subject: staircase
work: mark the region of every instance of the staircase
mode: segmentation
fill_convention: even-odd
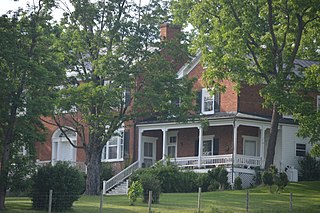
[[[119,173],[110,179],[106,181],[103,181],[103,193],[104,195],[108,194],[109,191],[114,191],[113,194],[115,194],[119,186],[119,192],[118,194],[122,193],[123,194],[127,194],[128,188],[128,177],[132,175],[131,174],[139,168],[139,163],[140,162],[136,161],[128,167],[123,170]]]
[[[127,195],[128,191],[128,182],[129,182],[127,178],[126,180],[125,180],[121,183],[116,186],[107,192],[106,195]]]

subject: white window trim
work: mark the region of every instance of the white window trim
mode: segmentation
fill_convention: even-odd
[[[68,139],[65,137],[59,137],[60,133],[61,135],[62,133],[60,129],[58,129],[53,133],[52,137],[51,142],[52,140],[51,162],[53,166],[58,161],[57,156],[58,158],[59,144],[63,142],[69,143]],[[77,160],[76,155],[77,153],[76,148],[73,148],[72,151],[72,162],[76,162]],[[75,131],[75,136],[69,137],[73,144],[77,144],[77,134]],[[68,129],[73,130],[73,128],[69,127],[67,127]]]
[[[169,146],[173,146],[177,147],[175,149],[175,157],[177,157],[178,143],[178,131],[169,131],[167,134],[167,151],[169,151],[169,147],[168,149]],[[176,137],[176,143],[170,143],[170,137]]]
[[[209,92],[206,88],[202,88],[201,97],[201,113],[205,115],[212,114],[214,114],[214,95],[211,96]],[[205,111],[205,107],[204,100],[205,97],[208,97],[209,95],[212,99],[212,110],[210,111]]]
[[[202,141],[202,147],[203,145],[202,151],[202,155],[205,156],[211,156],[213,155],[213,151],[214,141],[215,135],[204,135]],[[204,141],[208,141],[209,139],[211,142],[211,149],[210,153],[212,154],[208,155],[205,154],[203,148],[204,150]]]
[[[117,143],[118,144],[109,146],[109,140],[106,144],[103,149],[101,156],[101,162],[117,162],[122,161],[124,160],[123,156],[124,154],[124,150],[121,151],[121,149],[124,149],[124,128],[122,128],[117,130],[118,133],[122,133],[122,139],[121,136],[117,135],[110,137],[112,138],[116,137]],[[114,147],[116,146],[117,148],[117,157],[112,159],[109,159],[109,147]],[[121,143],[122,140],[122,145]],[[121,155],[122,152],[122,157]]]
[[[244,149],[245,147],[246,140],[255,141],[255,146],[256,150],[255,151],[256,155],[254,156],[258,156],[258,149],[259,151],[258,147],[259,139],[260,141],[259,137],[252,136],[248,136],[244,135],[242,136],[243,140],[243,156],[245,151]]]
[[[305,143],[297,142],[295,145],[295,157],[304,157],[307,153],[307,145]],[[300,144],[305,145],[305,149],[304,150],[300,149],[297,149],[297,145]],[[304,156],[299,156],[297,155],[297,151],[304,151]]]

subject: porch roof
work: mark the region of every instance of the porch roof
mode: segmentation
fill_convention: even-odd
[[[271,116],[264,116],[252,114],[237,112],[216,112],[215,114],[209,115],[203,115],[200,117],[193,119],[191,119],[185,123],[191,124],[192,123],[200,123],[200,118],[204,118],[208,119],[209,123],[211,121],[216,121],[221,120],[221,121],[225,120],[242,119],[256,121],[265,122],[269,123],[271,120]],[[169,124],[182,123],[184,122],[172,121],[159,120],[151,119],[147,119],[149,120],[144,120],[137,123],[137,126],[145,126],[149,124],[151,125],[154,124]],[[284,117],[286,118],[280,118],[280,123],[285,124],[298,124],[291,118]]]

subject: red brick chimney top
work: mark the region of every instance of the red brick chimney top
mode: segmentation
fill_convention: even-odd
[[[167,23],[165,23],[160,25],[160,34],[161,40],[165,40],[166,39],[170,40],[178,37],[181,32],[181,27],[179,26]]]

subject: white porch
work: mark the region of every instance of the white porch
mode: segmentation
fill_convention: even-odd
[[[268,135],[265,130],[269,128],[269,122],[258,120],[245,119],[233,117],[228,119],[217,119],[209,121],[209,125],[204,129],[200,123],[195,122],[191,123],[172,123],[144,124],[138,125],[138,157],[139,167],[145,167],[153,165],[156,161],[163,160],[167,158],[172,162],[183,168],[193,168],[191,169],[210,168],[221,166],[229,167],[233,166],[241,168],[253,168],[257,167],[264,168],[266,143]]]

